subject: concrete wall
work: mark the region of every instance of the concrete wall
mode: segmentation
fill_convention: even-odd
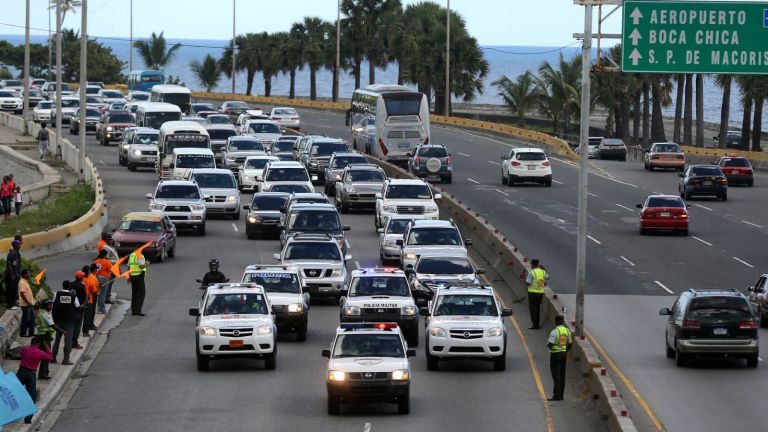
[[[42,201],[49,196],[51,185],[61,182],[61,175],[54,169],[39,161],[32,159],[8,146],[0,146],[0,172],[4,175],[7,173],[14,173],[16,182],[22,187],[22,200],[25,205]],[[12,167],[20,167],[18,171],[14,171]],[[18,175],[19,172],[24,172],[25,176]]]
[[[4,176],[8,174],[14,174],[14,178],[16,183],[21,186],[30,185],[43,179],[43,174],[38,171],[36,166],[25,160],[17,158],[9,152],[5,151],[7,147],[3,146],[0,149],[0,174]]]

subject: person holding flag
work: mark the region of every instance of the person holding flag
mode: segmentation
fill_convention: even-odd
[[[131,311],[133,316],[146,316],[142,311],[146,291],[145,282],[146,269],[149,264],[142,253],[143,249],[149,246],[152,242],[149,242],[131,253],[128,259],[129,271],[128,270],[131,287]]]

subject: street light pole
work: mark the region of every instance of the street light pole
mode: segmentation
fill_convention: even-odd
[[[444,113],[445,116],[449,116],[450,100],[450,70],[449,72],[450,64],[450,25],[451,17],[450,0],[447,0],[446,35],[446,55],[445,70]]]
[[[336,31],[337,29],[336,38],[336,62],[335,73],[334,77],[335,85],[333,89],[333,102],[337,102],[339,97],[340,85],[339,78],[340,80],[340,1],[342,0],[337,0],[337,16]]]
[[[79,179],[85,180],[85,163],[86,141],[86,100],[87,74],[87,44],[88,40],[87,25],[87,0],[82,0],[81,5],[80,57],[80,105],[79,109],[80,113],[79,132],[80,143],[79,150]]]
[[[581,337],[584,333],[584,305],[586,282],[586,258],[587,224],[588,184],[588,157],[589,147],[588,142],[590,118],[590,74],[592,63],[592,22],[593,0],[584,0],[585,11],[584,30],[582,50],[582,71],[580,129],[580,162],[578,200],[577,266],[577,282],[575,328],[576,335]]]
[[[26,0],[25,36],[24,63],[23,95],[23,120],[24,128],[23,135],[29,135],[27,118],[28,120],[30,86],[30,0]]]
[[[129,31],[129,73],[133,71],[133,13],[133,0],[130,0],[129,15],[130,30]]]
[[[51,12],[50,5],[49,3],[48,14],[48,60],[47,81],[49,82],[51,81],[52,59],[52,49],[51,18]]]
[[[236,0],[233,0],[233,23],[232,30],[233,28],[232,39],[232,94],[236,93],[235,86],[236,88],[236,46],[235,42],[236,36]]]
[[[56,151],[63,153],[61,145],[62,141],[61,137],[62,133],[61,87],[62,83],[61,69],[62,65],[62,55],[61,51],[62,47],[61,29],[62,25],[62,21],[61,0],[56,0],[56,98],[55,102],[56,118],[56,123],[55,127],[56,135]]]

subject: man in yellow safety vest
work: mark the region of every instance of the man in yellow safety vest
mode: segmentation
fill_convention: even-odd
[[[532,259],[531,264],[532,270],[527,274],[526,281],[528,288],[528,295],[530,315],[532,324],[529,329],[540,329],[540,308],[544,294],[544,287],[549,276],[543,266],[540,266],[538,259]]]
[[[556,327],[551,331],[547,345],[550,352],[550,368],[554,384],[553,396],[547,400],[554,401],[561,401],[564,397],[566,375],[567,357],[567,353],[570,349],[573,342],[570,329],[565,324],[564,317],[559,315],[555,317],[555,323]]]
[[[129,267],[129,273],[131,288],[131,311],[133,316],[145,316],[142,312],[142,308],[145,296],[145,277],[147,264],[146,260],[141,251],[137,250],[130,254],[128,261]]]

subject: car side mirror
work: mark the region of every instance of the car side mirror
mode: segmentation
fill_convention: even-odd
[[[343,289],[339,291],[339,295],[343,297],[346,297],[348,295],[348,291],[347,289]]]
[[[472,246],[473,242],[471,239],[465,239],[464,242],[465,246]]]
[[[639,209],[642,209],[643,205],[642,207],[642,204],[636,204],[636,205],[635,207]]]
[[[381,234],[384,233],[384,228],[377,228],[377,232]]]
[[[148,199],[152,199],[152,194],[150,193],[148,193],[144,196]]]
[[[486,273],[486,270],[484,269],[477,269],[475,272],[476,275],[481,275]]]
[[[311,175],[311,181],[318,181],[318,177],[317,175],[313,175],[312,177]]]
[[[246,205],[242,206],[242,209],[245,210],[250,210],[251,208],[251,206],[249,205]]]
[[[666,316],[671,315],[671,312],[669,308],[661,308],[659,311],[659,315]]]
[[[442,199],[442,194],[435,194],[434,197],[435,200],[439,200]]]
[[[342,231],[350,231],[351,227],[347,225],[344,225],[342,229],[344,230]]]
[[[411,277],[411,276],[415,275],[415,271],[411,268],[408,268],[404,270],[404,272],[407,276]]]
[[[280,210],[280,212],[284,214],[284,212],[285,214],[287,210],[286,207],[281,207]]]
[[[200,316],[200,313],[199,308],[190,308],[189,311],[189,315],[192,316]]]
[[[513,314],[513,309],[509,308],[503,308],[501,312],[501,316],[504,317],[512,316]]]
[[[322,357],[326,358],[330,358],[331,354],[330,349],[323,349],[321,352]]]
[[[747,286],[747,290],[748,292],[752,292],[756,291],[754,289],[754,287],[750,286],[748,288]]]
[[[274,255],[273,253],[273,259],[279,261],[280,261],[280,255],[279,253],[275,253]]]
[[[344,260],[347,261],[351,260],[353,258],[351,254],[347,254],[344,256]]]
[[[505,160],[505,156],[501,156],[500,159],[500,160],[504,161]]]
[[[396,239],[396,245],[398,246],[402,246],[404,245],[404,241],[402,239],[398,239],[397,241]]]
[[[406,353],[407,357],[415,357],[416,355],[416,350],[414,349],[407,349]]]
[[[422,316],[430,316],[430,313],[428,308],[426,307],[423,307],[419,308],[419,315]]]
[[[382,199],[382,194],[380,193],[376,193],[375,196],[376,199]]]
[[[685,176],[685,174],[681,173],[677,175],[679,176],[677,177],[684,178]]]

